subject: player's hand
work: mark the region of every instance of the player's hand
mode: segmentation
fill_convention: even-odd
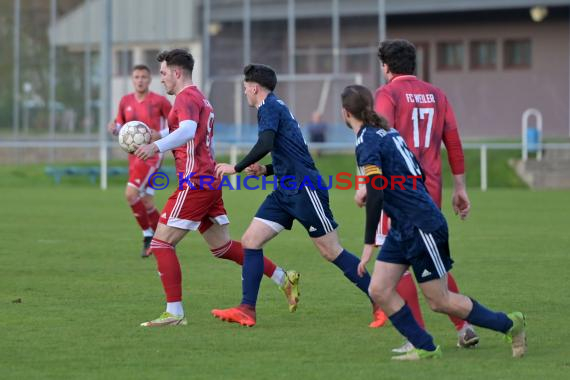
[[[150,141],[151,143],[161,139],[161,135],[160,132],[153,130],[151,130],[151,139]]]
[[[221,178],[222,176],[227,175],[235,174],[236,173],[234,165],[232,165],[225,163],[218,163],[215,168],[215,172],[216,176]]]
[[[452,200],[452,206],[455,214],[460,216],[461,220],[465,220],[470,212],[471,205],[465,188],[455,189],[453,193]]]
[[[367,192],[366,187],[358,187],[360,188],[356,191],[354,199],[355,202],[358,207],[362,208],[366,203]]]
[[[134,153],[134,155],[143,160],[146,160],[153,157],[158,150],[158,147],[153,143],[149,144],[145,144],[138,147],[137,149]]]
[[[361,257],[360,263],[358,265],[357,269],[357,273],[359,277],[363,277],[367,272],[366,267],[366,265],[370,260],[374,251],[375,247],[374,245],[370,244],[365,244],[363,250]]]
[[[264,175],[267,173],[265,165],[261,165],[257,163],[254,163],[247,167],[244,171],[248,176],[254,176],[259,177]]]
[[[116,123],[114,122],[110,122],[107,124],[107,128],[109,132],[110,133],[115,136],[117,136],[119,133],[120,128],[118,128]]]

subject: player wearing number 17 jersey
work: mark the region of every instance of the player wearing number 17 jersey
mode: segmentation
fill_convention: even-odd
[[[447,147],[449,162],[454,178],[453,206],[456,213],[460,213],[462,219],[468,215],[469,203],[464,182],[464,158],[456,120],[452,107],[443,91],[429,83],[420,80],[414,75],[416,67],[416,53],[414,45],[404,40],[389,40],[381,43],[378,55],[381,61],[383,71],[388,83],[377,90],[375,98],[375,111],[387,119],[389,125],[397,130],[419,162],[425,175],[425,182],[427,190],[437,206],[441,209],[442,200],[441,153],[442,142]],[[417,298],[417,291],[409,273],[406,272],[398,286],[398,291],[409,304],[420,325],[424,324]],[[476,345],[480,339],[468,324],[458,318],[450,317],[458,332],[458,346],[465,347]],[[387,216],[383,215],[380,222],[380,238],[377,243],[382,245],[382,236],[386,236],[389,223]],[[454,292],[460,292],[454,278],[450,273],[448,277],[449,289]]]
[[[176,171],[183,175],[177,190],[171,195],[163,209],[156,232],[152,240],[150,248],[156,259],[167,302],[166,311],[156,319],[142,324],[143,327],[177,326],[186,324],[182,302],[182,282],[181,269],[176,253],[175,247],[189,231],[199,231],[215,257],[233,261],[241,265],[245,259],[240,242],[231,240],[228,227],[229,222],[223,202],[219,179],[213,181],[215,164],[211,148],[214,122],[214,110],[209,102],[192,82],[192,75],[194,60],[190,53],[179,48],[159,54],[157,58],[161,63],[160,72],[162,82],[168,94],[177,96],[168,118],[170,134],[148,145],[141,145],[134,154],[144,160],[151,158],[157,154],[172,150],[175,159]],[[296,308],[298,297],[297,283],[298,273],[292,271],[286,272],[267,259],[263,263],[263,273],[276,282],[285,294],[292,312]]]
[[[441,144],[445,145],[449,153],[449,162],[453,175],[464,175],[464,159],[455,116],[451,105],[443,91],[429,83],[420,80],[410,73],[400,73],[401,69],[396,73],[389,68],[391,58],[398,58],[399,50],[409,49],[414,51],[415,57],[415,49],[412,44],[401,41],[385,41],[380,48],[381,52],[387,61],[382,63],[390,82],[377,90],[375,98],[375,111],[388,120],[389,125],[394,127],[404,139],[420,163],[425,173],[427,188],[434,202],[441,208],[442,185],[441,168]]]
[[[464,319],[475,325],[503,333],[512,343],[512,355],[517,358],[524,356],[526,351],[525,316],[519,312],[507,313],[491,311],[471,298],[448,290],[446,275],[452,265],[448,241],[448,230],[446,220],[427,192],[421,177],[422,171],[403,139],[395,129],[389,127],[385,119],[376,114],[372,108],[372,95],[367,88],[359,85],[346,87],[341,96],[343,118],[356,135],[356,157],[358,165],[366,174],[367,199],[366,204],[366,226],[363,253],[358,269],[360,274],[365,271],[365,266],[373,254],[375,229],[382,209],[393,219],[393,225],[378,255],[369,289],[370,297],[383,309],[396,329],[415,347],[403,355],[392,357],[396,360],[416,360],[441,357],[441,349],[435,345],[432,336],[416,322],[407,303],[400,297],[395,289],[404,272],[411,267],[432,310]],[[397,176],[405,179],[401,185],[395,186]],[[381,181],[390,182],[380,186]]]

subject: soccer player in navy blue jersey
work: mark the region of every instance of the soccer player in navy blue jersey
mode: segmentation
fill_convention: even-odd
[[[392,220],[391,229],[378,255],[369,290],[371,297],[385,312],[396,329],[410,341],[415,348],[408,352],[392,358],[396,360],[415,360],[440,357],[441,349],[433,343],[433,339],[414,319],[410,309],[395,289],[403,273],[411,266],[421,289],[432,310],[461,318],[474,325],[504,333],[511,339],[513,357],[522,357],[526,351],[525,322],[523,314],[519,312],[507,314],[489,310],[471,298],[449,291],[447,284],[447,273],[453,265],[449,250],[447,221],[426,190],[420,165],[397,130],[389,128],[387,121],[374,112],[372,93],[365,86],[353,85],[345,88],[341,96],[343,118],[356,135],[356,159],[361,171],[367,176],[366,224],[364,249],[358,271],[363,274],[375,248],[375,232],[382,208]]]
[[[255,308],[263,267],[263,246],[285,229],[290,230],[294,220],[299,221],[307,231],[313,242],[323,257],[337,266],[349,280],[368,296],[370,277],[365,271],[359,276],[357,272],[359,259],[341,246],[336,230],[337,226],[330,209],[327,189],[319,185],[320,177],[301,132],[299,125],[285,103],[272,93],[277,83],[276,72],[266,65],[252,64],[244,68],[244,92],[250,106],[257,108],[259,133],[257,143],[241,162],[234,166],[222,163],[217,165],[215,173],[219,176],[240,172],[246,169],[258,175],[274,175],[279,186],[263,202],[242,238],[245,255],[242,272],[243,299],[240,305],[234,308],[211,311],[216,318],[252,327],[256,323]],[[370,327],[380,327],[386,320],[384,313],[373,305],[374,320]],[[270,152],[273,161],[271,165],[261,166],[256,163]]]

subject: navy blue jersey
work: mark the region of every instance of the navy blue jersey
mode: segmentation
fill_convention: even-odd
[[[301,132],[299,125],[285,103],[272,93],[270,93],[258,109],[258,133],[260,134],[265,131],[270,130],[275,132],[274,146],[271,154],[274,174],[279,181],[279,190],[287,194],[294,194],[298,192],[300,185],[308,178],[316,189],[318,185],[318,179],[319,173],[309,152]]]
[[[431,232],[436,230],[446,223],[444,217],[429,195],[421,178],[422,171],[413,154],[408,148],[399,133],[394,129],[387,131],[369,126],[364,126],[357,135],[356,148],[357,163],[362,171],[365,166],[370,165],[377,166],[387,181],[384,191],[384,200],[383,209],[392,220],[392,228],[397,232],[396,237],[407,239],[413,231],[413,225],[425,232]],[[377,187],[383,186],[382,181],[376,179],[375,183]]]

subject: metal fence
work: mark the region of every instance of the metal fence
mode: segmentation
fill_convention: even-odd
[[[216,138],[221,149],[238,151],[255,135],[255,111],[245,105],[239,82],[242,66],[253,61],[270,64],[278,71],[280,80],[277,92],[290,106],[302,126],[307,126],[316,110],[328,126],[326,143],[320,146],[321,150],[349,149],[347,132],[340,121],[338,94],[346,84],[358,82],[374,88],[382,82],[376,52],[376,43],[386,37],[386,0],[322,0],[318,12],[308,8],[309,0],[113,0],[61,0],[37,1],[5,0],[0,3],[0,37],[3,48],[0,57],[2,83],[12,83],[0,89],[0,159],[11,153],[22,162],[34,159],[22,150],[37,150],[36,160],[40,162],[66,161],[72,151],[86,150],[83,159],[98,160],[104,169],[114,146],[104,126],[113,118],[120,97],[131,90],[130,69],[136,63],[148,64],[153,74],[152,91],[164,93],[157,76],[156,53],[165,48],[188,47],[196,57],[195,80],[208,95],[216,110]],[[482,174],[487,150],[508,148],[504,144],[467,144],[465,149],[480,149]],[[347,7],[370,10],[365,17],[340,17]],[[366,29],[362,35],[342,34],[344,27]],[[102,170],[101,186],[106,187],[106,170]],[[482,188],[486,188],[486,175],[481,178]],[[518,149],[512,143],[508,149]]]
[[[208,88],[210,100],[216,109],[220,140],[234,141],[243,137],[232,132],[238,127],[251,125],[255,114],[247,108],[240,93],[233,91],[230,97],[224,90],[223,78],[240,75],[244,65],[254,60],[274,66],[283,81],[278,90],[281,97],[298,108],[297,116],[302,125],[308,123],[316,110],[322,112],[324,121],[330,123],[329,138],[336,139],[340,130],[337,94],[340,86],[351,82],[346,78],[355,78],[372,86],[379,84],[380,74],[375,54],[377,38],[373,38],[374,44],[340,45],[340,0],[330,0],[328,16],[297,17],[308,2],[303,0],[166,0],[159,2],[152,0],[65,0],[34,1],[7,0],[0,3],[0,37],[4,48],[0,61],[7,70],[1,70],[3,83],[13,83],[0,89],[0,138],[7,146],[49,146],[46,161],[55,162],[62,156],[55,150],[74,145],[77,149],[97,142],[99,159],[103,168],[108,158],[110,137],[104,129],[116,111],[120,97],[131,91],[130,70],[134,64],[143,63],[149,65],[153,74],[151,90],[164,93],[157,76],[156,54],[161,50],[176,47],[190,48],[196,59],[194,79],[201,88]],[[377,13],[372,13],[367,22],[377,24],[378,36],[381,40],[385,33],[384,0],[375,1]],[[313,23],[319,30],[317,44],[306,45],[307,35],[297,35],[297,27]],[[283,7],[287,17],[260,16],[257,9],[270,7]],[[106,186],[106,170],[102,170],[102,187]],[[371,0],[355,0],[351,4],[367,3]],[[231,107],[235,112],[224,112]],[[51,141],[46,145],[40,141]]]
[[[226,97],[216,91],[215,78],[239,75],[244,65],[253,61],[272,65],[281,75],[305,77],[309,83],[311,76],[338,75],[353,73],[363,76],[363,82],[374,88],[381,80],[376,54],[377,39],[341,47],[340,32],[343,22],[339,15],[340,0],[329,1],[330,16],[309,18],[296,16],[306,2],[302,0],[188,0],[165,0],[161,2],[150,0],[60,0],[36,1],[6,0],[1,3],[0,32],[3,49],[2,63],[6,69],[2,83],[12,83],[1,90],[0,135],[4,138],[48,138],[53,140],[66,136],[93,138],[111,117],[121,96],[131,91],[130,71],[133,64],[144,63],[150,65],[154,75],[153,91],[163,92],[157,76],[156,54],[162,49],[180,46],[191,49],[197,59],[194,79],[202,87],[213,86],[212,103],[222,110],[227,102]],[[288,15],[277,20],[260,17],[256,9],[269,3],[284,7]],[[366,22],[377,23],[379,39],[384,37],[383,0],[378,0],[378,12]],[[296,34],[298,27],[312,23],[320,30],[313,36],[319,40],[307,45],[307,36]],[[302,99],[306,89],[282,86],[281,96],[285,99]],[[332,124],[338,122],[338,112],[326,111],[325,120]],[[312,110],[303,110],[297,113],[301,123],[309,121]],[[220,122],[237,124],[231,115]],[[228,10],[236,9],[238,16],[228,17]],[[112,89],[108,100],[104,88],[107,84]],[[246,110],[243,114],[246,124],[252,118]],[[102,111],[110,101],[110,112]]]
[[[43,151],[44,157],[52,152],[72,151],[84,157],[88,155],[94,160],[97,156],[96,152],[102,148],[98,140],[79,140],[59,141],[31,140],[29,141],[0,141],[0,157],[5,154],[13,156],[22,156],[31,149],[41,152]],[[488,190],[493,179],[488,170],[489,152],[509,151],[513,152],[513,159],[520,155],[520,160],[525,161],[524,145],[519,143],[463,143],[464,150],[479,150],[479,187],[483,192]],[[243,141],[241,142],[214,142],[214,149],[217,155],[229,156],[230,163],[237,164],[239,155],[248,151],[253,145],[255,141]],[[318,151],[325,154],[344,153],[351,156],[354,151],[354,144],[346,141],[354,137],[347,133],[345,137],[345,142],[313,143],[309,144],[309,148],[313,151]],[[570,156],[570,143],[544,143],[534,147],[533,151],[541,153],[556,151],[564,151],[566,156]],[[114,149],[119,150],[116,143]],[[108,171],[105,165],[103,170]],[[528,151],[525,156],[528,158]]]

